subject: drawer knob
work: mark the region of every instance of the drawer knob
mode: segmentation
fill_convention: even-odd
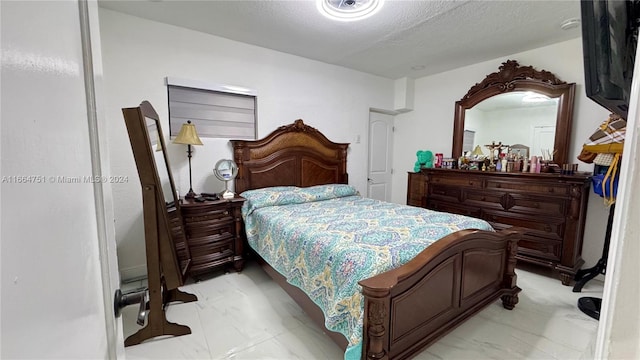
[[[533,207],[536,208],[540,208],[539,202],[538,204],[537,202],[533,204]]]
[[[551,232],[552,230],[551,226],[550,225],[546,225],[545,227],[545,231],[547,232]]]
[[[473,185],[474,184],[473,181],[469,181],[469,185]]]
[[[229,211],[224,211],[223,214],[225,215],[229,215]]]

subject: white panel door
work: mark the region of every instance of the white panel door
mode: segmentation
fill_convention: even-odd
[[[95,112],[92,92],[94,76],[85,77],[85,69],[98,70],[83,53],[82,25],[89,26],[88,18],[97,19],[97,4],[95,0],[81,3],[77,1],[0,1],[1,91],[1,200],[1,316],[2,322],[0,358],[65,359],[111,359],[121,357],[125,348],[118,344],[118,328],[122,327],[113,314],[113,294],[108,283],[118,279],[117,269],[104,271],[117,265],[114,237],[107,245],[105,227],[113,227],[113,217],[105,214],[103,193],[95,190],[110,184],[98,184],[82,180],[92,177],[102,158],[94,144],[98,141]],[[100,33],[96,22],[91,30]]]
[[[543,150],[553,153],[555,144],[555,133],[556,129],[555,126],[535,126],[533,130],[533,135],[531,152],[528,156],[543,156]]]
[[[393,142],[393,116],[374,112],[370,112],[369,131],[368,173],[368,197],[371,198],[386,201],[391,201],[392,156]]]

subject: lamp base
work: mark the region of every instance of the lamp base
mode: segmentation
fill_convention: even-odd
[[[187,199],[191,199],[195,198],[197,194],[193,191],[194,190],[190,188],[189,192],[184,196],[186,200]]]

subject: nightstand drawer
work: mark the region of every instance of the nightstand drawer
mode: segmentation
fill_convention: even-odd
[[[233,237],[230,233],[226,235],[221,237],[217,237],[213,236],[205,238],[199,238],[197,242],[192,245],[190,249],[193,257],[197,257],[203,255],[224,252],[225,250],[229,250],[233,251],[234,248],[233,243]]]
[[[194,248],[217,242],[221,242],[229,239],[233,239],[234,235],[230,232],[222,232],[215,234],[206,234],[196,237],[192,235],[189,239],[189,245],[192,252]]]
[[[191,273],[202,273],[223,265],[234,261],[234,252],[228,248],[226,251],[206,254],[201,254],[197,256],[192,256],[192,261],[193,263],[191,269],[190,268]]]
[[[219,209],[219,207],[206,207],[202,209],[183,208],[183,212],[182,212],[185,223],[197,223],[213,221],[225,220],[232,220],[232,216],[228,208]]]
[[[193,224],[187,224],[186,229],[186,233],[188,234],[189,238],[206,236],[211,235],[216,235],[226,233],[233,234],[233,223],[230,219],[229,221],[217,221],[201,223]]]

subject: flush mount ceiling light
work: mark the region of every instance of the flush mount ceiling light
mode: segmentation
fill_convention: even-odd
[[[562,30],[567,30],[575,28],[581,25],[581,20],[578,18],[571,18],[562,22],[560,26]]]
[[[371,16],[378,12],[382,6],[384,0],[316,0],[317,7],[321,14],[333,20],[344,21],[354,21],[363,19]]]

